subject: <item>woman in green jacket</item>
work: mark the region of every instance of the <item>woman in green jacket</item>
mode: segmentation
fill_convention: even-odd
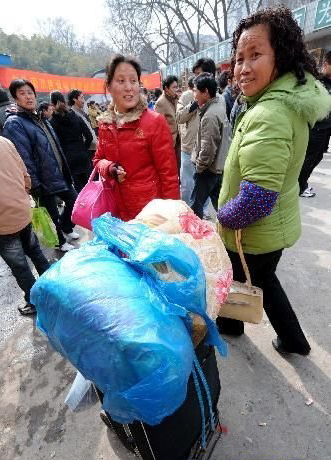
[[[298,179],[307,146],[309,130],[318,119],[324,118],[331,109],[331,98],[316,78],[318,74],[315,62],[306,50],[301,29],[287,8],[260,11],[240,22],[233,36],[233,55],[232,64],[235,77],[245,98],[245,105],[236,122],[233,141],[224,168],[223,183],[219,201],[218,219],[222,227],[222,237],[232,262],[235,279],[243,282],[245,278],[235,242],[235,229],[242,229],[242,244],[253,283],[263,289],[265,310],[277,334],[273,344],[277,351],[307,355],[311,350],[290,303],[275,273],[284,248],[291,247],[299,238],[301,231]],[[243,322],[228,319],[218,318],[220,332],[239,335],[244,332]]]

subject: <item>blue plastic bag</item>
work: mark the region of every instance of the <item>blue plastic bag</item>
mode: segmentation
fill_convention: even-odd
[[[93,230],[97,236],[111,247],[124,252],[128,257],[127,261],[138,270],[144,270],[146,274],[146,281],[152,288],[151,297],[155,291],[159,294],[154,301],[154,306],[165,309],[166,313],[179,315],[187,318],[187,313],[194,313],[200,315],[206,323],[208,334],[206,343],[216,346],[221,356],[227,356],[227,347],[225,342],[220,338],[217,327],[207,314],[206,293],[206,282],[203,268],[197,255],[190,248],[174,237],[149,228],[142,224],[127,224],[118,219],[111,217],[109,212],[99,218],[92,221]],[[167,262],[178,273],[187,279],[183,282],[172,282],[162,281],[158,272],[153,267],[154,263]],[[164,302],[160,303],[161,298]]]
[[[31,293],[31,300],[38,312],[37,324],[57,350],[69,359],[85,378],[94,382],[105,395],[103,405],[116,421],[124,423],[140,420],[152,425],[160,423],[163,418],[173,413],[185,400],[188,379],[192,370],[194,352],[190,336],[183,320],[187,315],[187,311],[206,310],[205,299],[205,278],[200,262],[193,251],[174,238],[141,225],[126,224],[107,215],[93,221],[94,229],[100,240],[83,245],[80,249],[69,252],[36,282]],[[161,280],[153,265],[158,262],[168,262],[183,278],[182,282],[168,283]],[[127,254],[128,258],[115,254],[119,249]]]

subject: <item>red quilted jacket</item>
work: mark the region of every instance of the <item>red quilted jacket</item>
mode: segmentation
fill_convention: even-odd
[[[166,121],[163,116],[146,108],[146,103],[142,99],[133,111],[128,112],[117,127],[115,111],[112,107],[104,115],[99,118],[99,138],[98,147],[93,162],[95,167],[101,159],[107,159],[122,166],[126,172],[126,178],[124,182],[117,184],[116,191],[116,199],[118,204],[119,216],[123,221],[134,219],[147,203],[156,198],[167,199],[180,199],[178,174],[174,149],[170,130]]]

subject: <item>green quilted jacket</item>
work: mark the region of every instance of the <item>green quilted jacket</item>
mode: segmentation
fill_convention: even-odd
[[[271,214],[244,228],[242,232],[242,243],[244,252],[252,254],[263,254],[292,246],[300,238],[301,230],[298,177],[303,163],[308,142],[309,130],[317,121],[326,117],[331,110],[331,97],[323,86],[311,74],[307,74],[307,83],[299,86],[293,73],[287,73],[274,81],[258,95],[246,98],[245,108],[236,121],[235,132],[225,165],[222,188],[219,199],[219,208],[238,194],[240,182],[246,180],[273,191],[279,192],[279,196]],[[222,237],[225,245],[229,250],[237,252],[234,234],[234,230],[222,227]]]

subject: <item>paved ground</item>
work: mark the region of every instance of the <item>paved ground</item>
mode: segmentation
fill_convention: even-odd
[[[259,326],[247,326],[245,337],[230,340],[230,357],[218,361],[223,388],[219,404],[222,422],[228,429],[228,434],[219,442],[212,460],[331,460],[331,383],[331,317],[330,313],[331,251],[331,155],[327,155],[310,182],[318,193],[314,199],[301,199],[303,219],[303,236],[295,247],[285,253],[279,269],[279,275],[312,345],[311,355],[307,358],[296,356],[284,360],[270,347],[274,332],[266,319]],[[0,460],[40,460],[44,459],[79,460],[129,460],[135,458],[124,450],[115,438],[100,421],[98,405],[79,413],[70,412],[63,402],[75,374],[71,366],[49,347],[44,337],[35,327],[32,320],[20,317],[16,308],[22,301],[21,294],[5,265],[0,262]]]

